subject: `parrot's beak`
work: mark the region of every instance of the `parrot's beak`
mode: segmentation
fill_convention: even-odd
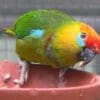
[[[96,53],[90,49],[88,48],[83,48],[83,50],[77,55],[78,59],[80,62],[80,67],[81,67],[89,63],[90,61],[91,63],[91,60],[95,57]]]

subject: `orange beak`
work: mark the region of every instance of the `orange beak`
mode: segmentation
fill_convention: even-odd
[[[100,37],[93,28],[86,24],[82,23],[82,25],[81,30],[86,33],[87,33],[87,36],[88,34],[86,41],[85,39],[86,45],[86,47],[91,49],[93,51],[98,54],[100,53]]]

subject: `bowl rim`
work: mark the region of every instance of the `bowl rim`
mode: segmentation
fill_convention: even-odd
[[[17,85],[13,86],[15,87],[7,88],[6,86],[4,87],[0,87],[0,91],[34,91],[32,90],[41,91],[53,91],[51,90],[60,91],[73,90],[87,89],[96,87],[100,86],[100,75],[94,74],[96,73],[92,73],[85,71],[81,71],[76,69],[72,69],[72,70],[81,72],[86,73],[92,76],[94,82],[91,82],[87,84],[83,85],[76,86],[66,87],[62,87],[56,88],[58,87],[52,88],[53,87],[47,88],[34,88],[28,87],[30,88],[27,87],[23,88],[25,87],[21,87]],[[17,65],[18,67],[19,65],[19,64],[15,62],[9,61],[0,61],[0,62],[7,63],[12,63]],[[95,78],[95,82],[94,80]]]
[[[100,86],[100,76],[99,75],[95,75],[94,73],[94,79],[95,77],[97,81],[92,83],[92,84],[85,85],[79,86],[78,86],[74,87],[76,86],[70,87],[66,88],[68,87],[54,88],[30,88],[18,87],[16,86],[12,88],[2,87],[1,86],[0,91],[10,91],[8,90],[13,91],[34,91],[32,90],[39,91],[53,91],[51,90],[60,91],[73,90],[87,89],[96,87]]]

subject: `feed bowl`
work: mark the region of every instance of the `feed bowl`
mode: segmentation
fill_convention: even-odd
[[[65,79],[62,85],[59,85],[59,79],[58,77],[59,69],[53,69],[48,66],[42,65],[30,65],[29,79],[27,83],[22,87],[20,87],[17,85],[13,83],[13,79],[19,78],[20,68],[19,70],[19,65],[16,63],[8,61],[1,61],[0,64],[0,100],[100,100],[100,76],[86,72],[75,70],[70,69],[66,72]],[[5,83],[3,80],[5,76],[7,73],[9,77],[10,75],[9,81],[8,79]]]

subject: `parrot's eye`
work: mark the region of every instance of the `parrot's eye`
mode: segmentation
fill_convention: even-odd
[[[87,38],[87,34],[85,33],[81,33],[81,35],[80,35],[82,39],[86,39]]]

